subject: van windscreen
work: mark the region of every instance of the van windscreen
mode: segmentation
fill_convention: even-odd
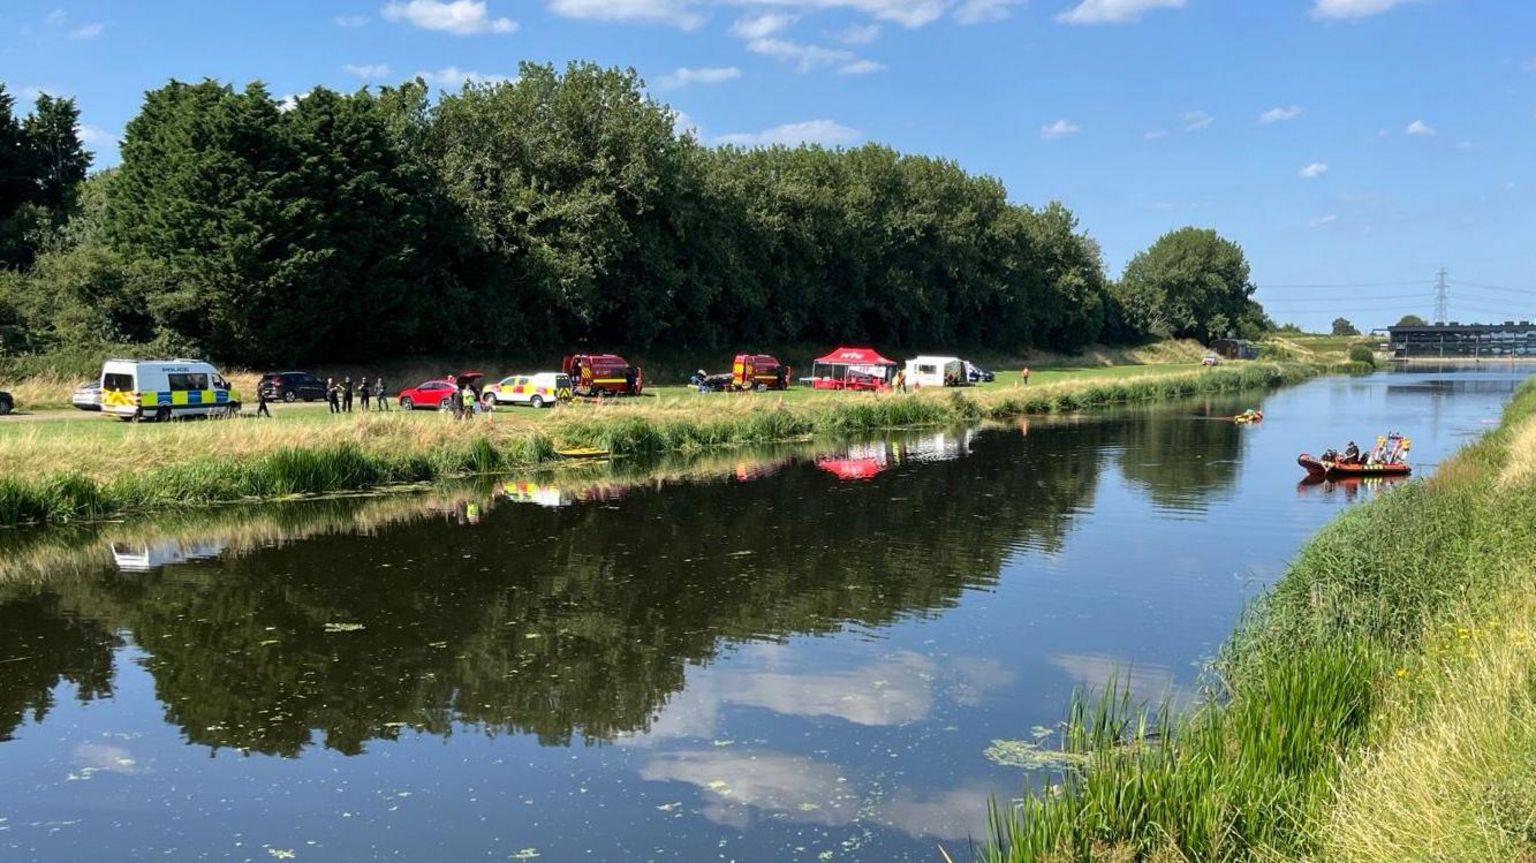
[[[104,390],[118,392],[131,392],[134,388],[134,380],[132,375],[121,373],[108,373],[103,376],[102,386]]]

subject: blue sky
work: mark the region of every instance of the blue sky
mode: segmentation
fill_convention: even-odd
[[[1188,224],[1212,227],[1245,247],[1263,300],[1275,318],[1319,327],[1341,313],[1363,326],[1385,325],[1407,311],[1430,316],[1435,270],[1449,270],[1452,319],[1536,318],[1536,4],[1520,0],[621,0],[266,0],[260,3],[155,0],[78,2],[7,0],[0,14],[0,79],[24,102],[39,90],[76,97],[99,165],[115,162],[115,137],[136,111],[143,92],[172,79],[264,80],[276,96],[303,92],[317,83],[345,90],[423,73],[438,86],[454,88],[463,77],[511,76],[523,59],[560,64],[575,58],[635,68],[706,142],[881,142],[907,152],[943,156],[1002,179],[1018,202],[1065,201],[1101,243],[1112,274],[1165,231]]]

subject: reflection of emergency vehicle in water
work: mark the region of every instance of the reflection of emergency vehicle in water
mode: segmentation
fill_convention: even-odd
[[[762,391],[772,389],[782,390],[787,389],[792,371],[790,367],[781,363],[774,356],[761,354],[738,354],[733,360],[731,376],[731,385],[738,390],[753,390]]]
[[[734,471],[734,476],[737,481],[749,481],[763,478],[773,475],[795,460],[793,456],[786,456],[772,461],[756,462],[737,462]]]
[[[573,502],[574,498],[554,486],[525,481],[514,481],[501,484],[501,496],[505,499],[513,502],[533,504],[546,507],[561,507]]]
[[[222,554],[228,544],[226,540],[214,539],[194,542],[170,539],[141,543],[112,542],[111,549],[118,570],[130,572],[148,572],[164,566],[190,561],[214,558]]]
[[[562,372],[569,377],[576,395],[594,397],[609,395],[640,395],[643,389],[643,370],[631,364],[621,356],[610,354],[577,354],[565,357],[562,363]]]

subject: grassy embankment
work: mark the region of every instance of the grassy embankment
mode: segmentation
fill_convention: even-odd
[[[51,523],[168,506],[359,489],[507,470],[549,461],[561,445],[598,447],[619,456],[683,452],[760,443],[1079,410],[1297,382],[1316,373],[1315,366],[1244,364],[1209,370],[1106,377],[1032,386],[885,394],[801,394],[689,395],[567,406],[534,419],[528,409],[457,423],[440,414],[356,414],[335,418],[322,411],[296,411],[291,421],[242,420],[138,425],[107,420],[43,422],[8,427],[0,436],[0,524]]]
[[[1134,709],[1122,693],[1077,701],[1063,728],[1059,783],[994,816],[993,843],[978,854],[985,861],[1147,860],[1295,860],[1373,863],[1536,860],[1536,380],[1522,386],[1498,429],[1463,450],[1430,480],[1401,486],[1343,514],[1306,545],[1268,598],[1245,620],[1214,666],[1212,688],[1203,704],[1178,718]]]
[[[1197,341],[1185,339],[1134,347],[1091,346],[1078,354],[1061,354],[1039,351],[1019,355],[990,352],[963,354],[986,368],[999,369],[999,378],[1013,382],[1018,370],[1028,365],[1036,372],[1031,378],[1042,383],[1104,372],[1131,374],[1165,371],[1172,366],[1198,367],[1205,350]],[[493,381],[514,373],[559,370],[560,356],[526,357],[440,356],[405,358],[374,363],[325,364],[308,369],[320,376],[373,380],[382,376],[393,393],[427,379],[441,378],[447,371],[481,370]],[[69,408],[72,391],[84,381],[98,377],[102,359],[99,353],[75,351],[56,355],[0,359],[0,389],[13,393],[20,410],[34,412]],[[711,372],[728,371],[731,356],[670,351],[627,356],[645,369],[650,388],[660,393],[686,389],[680,385],[701,365]],[[825,354],[827,346],[792,346],[770,351],[802,374],[810,371],[812,358]],[[224,374],[250,402],[261,370],[222,366]]]

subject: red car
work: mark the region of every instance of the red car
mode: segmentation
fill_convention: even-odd
[[[429,380],[411,388],[403,389],[398,395],[398,404],[402,410],[425,409],[448,409],[453,406],[458,384],[471,384],[484,375],[477,372],[467,372],[456,376],[456,381],[450,381],[446,377]]]

